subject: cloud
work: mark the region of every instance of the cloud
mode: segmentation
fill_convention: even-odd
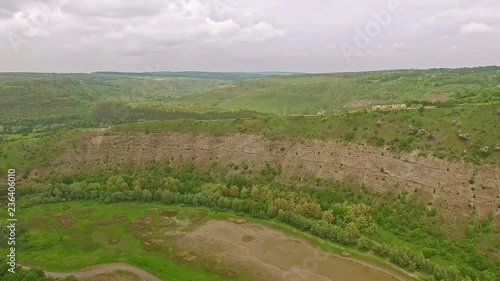
[[[1,4],[0,5],[0,18],[5,18],[12,17],[15,13],[27,8],[31,7],[37,4],[37,3],[37,1],[33,0],[3,0]],[[44,4],[42,3],[38,3],[39,4]]]
[[[146,66],[159,64],[168,70],[263,70],[267,69],[301,71],[348,71],[387,68],[401,68],[468,65],[475,61],[479,64],[485,61],[489,64],[500,64],[500,36],[491,36],[491,32],[500,31],[500,0],[400,0],[404,11],[393,18],[377,37],[371,38],[373,42],[355,54],[352,63],[347,64],[340,47],[342,42],[351,42],[356,35],[355,28],[365,28],[367,23],[374,20],[372,15],[387,8],[388,0],[355,0],[349,1],[303,0],[286,1],[274,0],[146,0],[140,1],[118,0],[1,0],[0,5],[0,33],[4,34],[4,39],[0,41],[0,51],[3,55],[0,71],[49,71],[144,70]],[[29,39],[19,41],[17,56],[6,37],[10,34]],[[45,19],[41,25],[32,24],[40,13],[45,13]],[[459,46],[456,53],[451,46]],[[475,40],[470,40],[471,34],[475,34]]]
[[[131,1],[117,0],[104,1],[100,0],[91,0],[87,1],[70,1],[59,6],[50,6],[46,3],[33,4],[14,13],[9,19],[0,20],[0,31],[10,32],[25,37],[31,41],[40,36],[49,36],[61,40],[72,38],[71,43],[64,43],[65,49],[74,51],[111,52],[115,55],[119,54],[139,56],[149,52],[154,53],[170,51],[172,47],[191,44],[202,48],[207,46],[235,44],[243,42],[251,42],[264,43],[285,36],[286,31],[256,17],[250,20],[246,17],[244,21],[240,23],[238,17],[223,19],[214,15],[214,6],[219,0],[208,2],[203,2],[199,0],[177,0],[169,1],[149,0],[143,1],[139,4]],[[43,14],[44,24],[33,24],[39,17]],[[231,5],[226,11],[236,8]],[[219,5],[217,12],[222,11]],[[229,0],[233,5],[235,0]],[[13,12],[17,7],[12,6]]]
[[[161,13],[168,3],[173,1],[151,0],[133,1],[111,0],[87,0],[83,1],[65,0],[48,0],[51,1],[60,1],[64,3],[63,10],[67,14],[79,17],[88,17],[119,18],[128,18],[145,17],[155,15]]]
[[[499,9],[491,6],[486,6],[476,5],[478,6],[466,7],[461,7],[449,9],[439,12],[438,12],[431,16],[423,19],[422,23],[427,26],[438,26],[454,24],[465,23],[477,21],[490,22],[496,22],[500,20],[500,16]]]
[[[268,23],[264,22],[257,23],[257,24],[243,28],[239,36],[240,39],[246,41],[263,42],[277,38],[285,36],[286,32],[285,30],[276,29]]]
[[[171,2],[162,12],[144,19],[138,19],[130,21],[118,31],[123,33],[122,37],[131,40],[140,39],[139,45],[149,41],[159,42],[163,40],[168,41],[202,42],[208,39],[225,41],[226,42],[242,40],[257,41],[264,41],[273,39],[283,35],[285,31],[274,28],[271,24],[265,22],[261,22],[245,25],[237,23],[237,19],[215,20],[211,18],[211,7],[207,4],[197,0]]]
[[[394,48],[401,48],[405,46],[405,43],[399,42],[395,42],[397,43],[393,43],[391,46]]]
[[[486,24],[478,22],[471,22],[471,23],[464,25],[461,26],[459,33],[460,35],[479,34],[490,33],[496,30],[492,27]]]

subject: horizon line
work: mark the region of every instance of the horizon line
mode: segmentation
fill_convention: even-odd
[[[445,69],[450,70],[483,68],[496,67],[500,67],[500,65],[480,65],[476,66],[447,67],[414,68],[404,68],[363,70],[349,71],[316,72],[291,71],[277,70],[248,71],[235,70],[233,71],[219,71],[215,70],[211,71],[203,70],[180,70],[176,71],[170,70],[146,71],[131,71],[109,70],[99,70],[88,72],[58,72],[52,71],[48,72],[40,71],[0,71],[0,74],[90,74],[104,74],[108,73],[127,74],[137,74],[160,73],[204,73],[227,74],[249,74],[272,73],[306,74],[330,74],[353,73],[378,72],[383,71],[397,71],[420,70],[434,70]]]

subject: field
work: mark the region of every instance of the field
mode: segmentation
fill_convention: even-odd
[[[168,218],[168,209],[161,205],[132,203],[111,205],[104,205],[88,203],[72,203],[31,207],[23,212],[19,219],[23,221],[20,228],[26,233],[21,236],[19,254],[22,258],[21,262],[30,265],[36,265],[46,269],[57,270],[72,270],[84,268],[89,266],[117,262],[126,262],[145,269],[158,276],[170,280],[247,280],[243,278],[224,278],[216,274],[229,269],[216,267],[209,263],[206,268],[210,268],[211,272],[199,266],[190,264],[188,256],[171,241],[175,236],[176,231],[186,228],[181,220],[176,225],[176,220]],[[206,211],[188,209],[179,214],[184,221],[188,219],[190,224],[197,225],[205,219]],[[153,235],[159,235],[167,232],[160,244]]]
[[[68,271],[106,263],[125,262],[139,267],[167,280],[267,280],[272,276],[283,276],[284,280],[295,274],[312,276],[333,274],[327,269],[332,266],[338,267],[341,271],[335,273],[337,277],[344,276],[342,280],[406,280],[382,262],[373,259],[373,264],[380,264],[381,270],[369,263],[360,263],[338,256],[316,252],[308,243],[255,222],[250,222],[227,213],[219,213],[200,208],[183,208],[153,204],[124,203],[108,205],[74,202],[31,207],[25,210],[20,218],[22,232],[19,242],[19,254],[24,264],[35,264],[45,269]],[[313,271],[295,272],[289,270],[295,266],[300,267],[303,260],[310,256],[318,257],[319,268]],[[353,276],[348,273],[362,267],[358,275]],[[232,229],[224,235],[220,231],[228,228]],[[275,258],[284,255],[289,257],[280,259]],[[252,278],[247,279],[246,274],[251,274]],[[233,248],[234,242],[241,245]],[[277,271],[275,266],[283,269]],[[321,245],[327,248],[332,246]]]

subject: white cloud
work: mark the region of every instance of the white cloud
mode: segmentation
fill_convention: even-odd
[[[445,29],[450,27],[454,27],[476,22],[487,24],[495,24],[500,22],[500,1],[490,2],[487,0],[482,1],[480,0],[475,0],[475,4],[473,5],[467,0],[460,0],[458,4],[439,11],[434,11],[434,13],[423,18],[416,23],[413,27],[414,30],[430,29],[435,30]]]
[[[131,1],[111,0],[87,0],[83,1],[65,0],[50,0],[54,2],[64,2],[63,11],[68,14],[80,17],[93,17],[116,18],[126,18],[145,17],[160,14],[167,5],[164,3],[172,3],[172,1],[152,0]]]
[[[396,48],[401,48],[405,46],[405,43],[397,42],[395,44],[394,42],[391,46],[391,47]]]
[[[243,28],[240,33],[239,38],[245,41],[245,40],[258,42],[262,42],[273,39],[283,37],[287,32],[284,30],[275,29],[273,26],[268,23],[262,22],[258,22],[260,23],[254,25]]]
[[[489,32],[500,32],[500,0],[400,0],[404,10],[401,14],[392,16],[390,24],[365,48],[356,53],[351,64],[346,63],[339,42],[351,42],[356,35],[355,28],[363,28],[373,19],[372,15],[386,9],[388,0],[355,0],[349,1],[303,0],[286,1],[276,0],[146,0],[140,1],[118,0],[0,0],[0,33],[4,34],[4,40],[0,40],[0,51],[3,55],[0,71],[25,70],[46,71],[144,70],[146,65],[168,65],[170,70],[204,69],[209,70],[260,70],[267,69],[301,71],[348,71],[387,68],[401,68],[470,65],[476,63],[500,64],[500,37]],[[38,11],[53,2],[61,2],[65,4],[50,10],[48,22],[38,29],[36,35],[19,45],[19,54],[15,56],[5,35],[13,33],[22,35],[23,30],[30,32],[29,26]],[[475,34],[474,40],[469,39],[470,34]]]
[[[496,30],[492,27],[486,24],[478,22],[471,22],[471,23],[464,25],[461,26],[459,33],[461,35],[476,34],[481,33],[479,34],[486,33],[490,33]]]
[[[233,34],[237,32],[241,29],[241,26],[236,23],[231,19],[220,22],[214,21],[209,18],[205,18],[207,32],[212,36],[221,36],[226,35]]]
[[[82,49],[96,49],[103,52],[107,48],[114,49],[114,53],[121,53],[139,55],[154,52],[166,51],[176,46],[189,44],[196,45],[200,48],[206,43],[211,45],[215,44],[224,45],[240,42],[265,42],[282,37],[286,34],[285,30],[276,28],[270,23],[261,21],[245,24],[237,23],[238,18],[233,19],[217,20],[212,18],[212,7],[207,3],[196,0],[171,1],[162,8],[158,7],[156,12],[148,15],[151,11],[144,9],[138,11],[138,16],[130,16],[132,4],[114,10],[113,14],[120,12],[122,16],[112,17],[104,13],[88,17],[87,12],[82,15],[73,17],[73,22],[62,27],[61,33],[68,32],[78,33]],[[108,46],[103,46],[101,42],[106,42]],[[155,3],[158,1],[149,1]]]

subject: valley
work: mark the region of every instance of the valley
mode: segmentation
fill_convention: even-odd
[[[281,73],[183,73],[4,74],[0,75],[1,112],[0,165],[1,170],[15,169],[18,175],[19,233],[18,257],[26,275],[46,275],[68,280],[137,280],[151,275],[162,280],[343,280],[497,281],[500,270],[500,177],[500,120],[498,66],[466,69],[411,70],[328,74]],[[18,96],[19,89],[29,90],[29,95]]]

